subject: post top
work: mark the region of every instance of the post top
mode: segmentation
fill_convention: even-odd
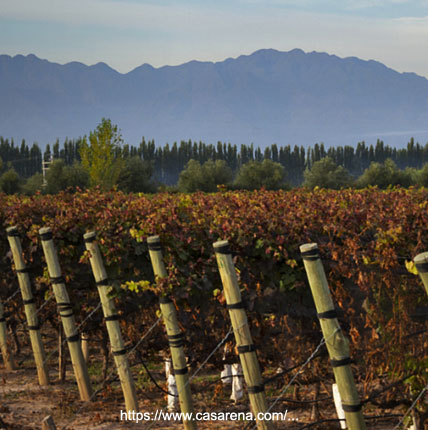
[[[218,241],[213,244],[214,249],[215,248],[219,248],[227,246],[229,246],[229,242],[226,240],[221,240],[223,241]]]
[[[310,251],[314,250],[318,250],[318,244],[316,243],[308,243],[300,246],[300,251],[301,253]]]
[[[149,236],[147,239],[147,243],[160,243],[160,237],[157,235],[153,235],[155,236]]]
[[[16,232],[18,231],[17,226],[10,226],[12,227],[8,227],[6,230],[7,233]]]
[[[48,233],[51,233],[51,228],[49,227],[41,227],[43,228],[39,229],[39,233],[40,235]]]
[[[414,260],[413,260],[415,264],[426,263],[428,263],[428,252],[423,252],[425,253],[421,253],[414,257]]]
[[[84,240],[95,238],[96,234],[95,231],[91,231],[86,233],[83,235]]]
[[[147,238],[147,243],[150,244],[156,244],[160,243],[160,237],[158,235],[154,235]]]

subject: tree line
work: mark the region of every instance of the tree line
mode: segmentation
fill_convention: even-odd
[[[84,187],[97,184],[106,187],[116,186],[125,191],[154,191],[161,189],[188,191],[215,191],[217,185],[224,184],[230,187],[252,189],[259,187],[274,188],[305,185],[310,187],[319,186],[336,188],[349,185],[362,186],[369,184],[384,186],[384,182],[406,186],[414,184],[424,184],[423,168],[428,162],[428,144],[422,145],[410,139],[406,147],[399,149],[386,145],[379,139],[375,145],[367,145],[363,141],[354,146],[325,147],[323,142],[312,147],[271,145],[263,150],[253,144],[240,146],[219,142],[215,145],[201,142],[183,141],[158,147],[153,140],[147,141],[143,138],[139,146],[125,144],[118,128],[107,119],[103,119],[97,128],[86,137],[46,145],[43,151],[36,142],[30,146],[23,140],[19,146],[11,140],[0,137],[0,185],[2,190],[9,193],[19,191],[30,194],[42,189],[46,192],[56,192],[69,186]],[[43,186],[42,161],[55,160],[50,164]],[[100,179],[103,174],[106,178],[105,183]]]

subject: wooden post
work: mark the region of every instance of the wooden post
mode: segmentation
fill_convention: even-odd
[[[4,314],[4,308],[2,303],[0,301],[0,348],[2,355],[6,371],[7,370],[15,370],[16,368],[14,361],[13,356],[7,344],[7,333],[6,320]]]
[[[114,358],[122,388],[124,396],[127,411],[138,411],[138,402],[135,387],[124,344],[118,319],[118,315],[115,307],[114,300],[108,295],[112,290],[111,284],[109,283],[97,242],[95,240],[95,232],[89,232],[84,235],[84,239],[86,248],[90,253],[90,262],[101,300],[103,312],[110,341],[112,353]]]
[[[427,295],[428,293],[428,252],[424,252],[424,253],[419,254],[414,258],[414,262],[417,270],[425,288]]]
[[[57,430],[56,426],[52,417],[52,416],[49,415],[44,418],[42,422],[42,430]]]
[[[184,336],[179,327],[176,310],[174,305],[170,298],[163,296],[160,300],[160,306],[164,323],[166,328],[169,343],[171,351],[173,370],[175,376],[181,411],[183,414],[190,413],[194,413],[191,391],[189,382],[187,365],[183,347],[183,340]],[[167,274],[162,257],[161,245],[159,236],[152,236],[147,239],[150,257],[155,277],[160,278],[166,278]],[[185,430],[193,430],[197,429],[197,425],[196,421],[190,420],[183,420]]]
[[[257,420],[257,425],[258,429],[268,430],[273,428],[271,421],[257,419],[257,415],[266,413],[268,410],[261,374],[258,361],[253,344],[245,310],[242,301],[239,287],[228,241],[225,240],[214,243],[214,248],[223,286],[224,296],[225,296],[233,328],[238,351],[244,375],[244,378],[248,388],[250,402],[253,414]]]
[[[49,374],[47,366],[45,362],[45,351],[42,341],[37,313],[36,304],[32,292],[30,279],[23,256],[22,248],[17,227],[8,227],[6,231],[11,250],[23,301],[32,349],[37,370],[39,384],[44,386],[49,384]]]
[[[86,333],[82,333],[82,339],[81,337],[82,345],[82,351],[84,358],[87,364],[89,361],[89,335]]]
[[[425,288],[427,295],[428,293],[428,251],[423,253],[419,254],[414,258],[414,262],[419,275]],[[422,429],[421,419],[416,409],[413,409],[412,412],[413,427]]]
[[[333,398],[338,418],[340,420],[340,425],[341,429],[345,429],[347,428],[346,424],[346,420],[345,413],[342,406],[342,402],[339,391],[338,390],[337,384],[332,384],[332,388]]]
[[[58,340],[58,377],[60,382],[65,382],[66,376],[66,357],[64,345],[64,332],[62,326],[59,327]]]
[[[323,335],[326,340],[326,344],[333,369],[333,371],[342,401],[342,406],[345,412],[347,427],[351,430],[365,430],[366,428],[362,412],[362,407],[352,373],[350,356],[349,351],[349,342],[343,334],[337,319],[336,313],[322,263],[319,256],[318,246],[315,242],[299,246],[318,315]]]
[[[50,227],[39,229],[39,232],[52,286],[62,323],[69,349],[74,373],[78,386],[81,400],[88,401],[91,399],[92,393],[88,371],[83,356],[80,343],[80,336],[77,330],[71,303],[66,288],[64,279],[62,275],[55,246],[52,237],[52,233]]]
[[[310,417],[312,421],[318,421],[320,416],[319,411],[319,407],[318,403],[320,388],[320,383],[318,380],[314,385],[314,397],[313,399],[314,401],[311,412],[311,417]]]

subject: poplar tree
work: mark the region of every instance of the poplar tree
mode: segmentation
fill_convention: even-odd
[[[83,167],[89,172],[90,182],[90,186],[99,186],[103,189],[110,189],[116,184],[120,175],[121,171],[124,167],[124,160],[121,155],[121,147],[123,143],[123,139],[116,125],[112,124],[110,119],[103,118],[100,123],[94,131],[90,132],[89,139],[89,143],[85,137],[80,147],[79,151]]]

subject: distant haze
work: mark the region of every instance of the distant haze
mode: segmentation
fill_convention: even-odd
[[[90,67],[77,62],[61,65],[42,60],[33,55],[12,57],[5,55],[0,56],[0,135],[18,140],[24,138],[29,142],[37,141],[43,146],[65,137],[74,138],[88,134],[105,116],[119,126],[127,143],[137,145],[143,136],[147,139],[154,138],[157,144],[190,139],[210,143],[221,141],[237,144],[250,143],[263,147],[273,143],[309,146],[321,141],[328,145],[355,145],[358,141],[375,142],[378,137],[390,145],[404,146],[412,136],[422,143],[428,142],[428,80],[412,73],[399,73],[378,62],[361,60],[354,57],[342,58],[324,53],[306,53],[297,49],[287,52],[265,49],[249,55],[214,63],[193,61],[181,65],[156,68],[145,64],[123,75],[102,63]]]

